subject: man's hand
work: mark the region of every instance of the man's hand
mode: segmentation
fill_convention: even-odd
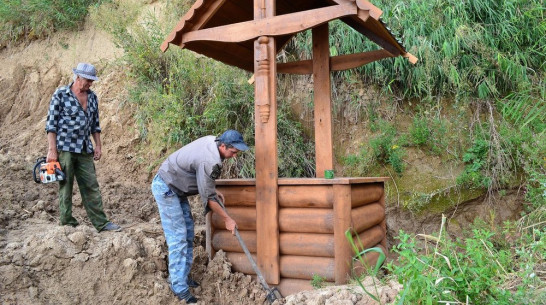
[[[225,210],[221,207],[219,203],[214,200],[209,200],[208,203],[209,207],[211,208],[213,212],[221,216],[225,223],[226,227],[226,229],[230,231],[234,236],[235,234],[235,229],[237,226],[236,222],[229,216]]]
[[[230,231],[233,234],[231,235],[235,235],[236,223],[232,218],[228,216],[228,217],[224,219],[226,227],[226,229]]]
[[[94,155],[93,159],[96,161],[100,160],[100,159],[102,155],[101,147],[100,146],[96,146],[94,151]]]
[[[58,160],[58,153],[56,149],[48,149],[47,157],[46,158],[46,162],[53,162]]]

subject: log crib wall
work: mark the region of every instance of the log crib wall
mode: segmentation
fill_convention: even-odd
[[[386,254],[386,232],[384,182],[389,178],[336,178],[332,179],[314,178],[278,178],[278,222],[279,232],[277,238],[266,242],[279,244],[279,260],[266,263],[279,264],[280,278],[279,283],[270,283],[278,288],[284,296],[312,288],[311,280],[315,274],[335,284],[345,284],[358,266],[352,267],[351,261],[354,254],[345,236],[345,232],[349,227],[357,234],[365,248],[381,247]],[[217,180],[217,189],[224,194],[226,208],[230,216],[237,222],[241,236],[256,262],[261,250],[257,249],[256,192],[255,179],[234,179],[232,180]],[[207,237],[206,244],[208,255],[212,258],[217,250],[223,250],[232,264],[233,270],[249,275],[256,275],[251,265],[235,237],[225,227],[222,219],[217,214],[209,213],[207,219]],[[378,253],[372,252],[365,257],[369,265],[374,265],[378,257]]]

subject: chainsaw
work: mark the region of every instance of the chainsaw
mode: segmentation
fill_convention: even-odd
[[[33,174],[34,181],[37,183],[49,183],[57,181],[65,180],[65,176],[64,172],[62,172],[60,164],[58,161],[50,162],[46,162],[46,157],[41,157],[36,160],[36,164],[34,165]]]

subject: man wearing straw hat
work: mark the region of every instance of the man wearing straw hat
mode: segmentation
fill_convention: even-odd
[[[58,160],[66,176],[65,180],[59,181],[59,212],[61,225],[78,226],[78,220],[72,216],[72,196],[74,177],[76,177],[84,207],[91,222],[98,231],[120,231],[121,227],[109,221],[103,211],[102,200],[96,175],[94,162],[101,159],[101,147],[98,102],[97,96],[90,88],[94,81],[98,80],[94,66],[87,63],[79,63],[74,70],[73,83],[57,89],[51,99],[46,122],[46,128],[48,143],[47,163]],[[94,141],[94,146],[90,138],[91,136]]]

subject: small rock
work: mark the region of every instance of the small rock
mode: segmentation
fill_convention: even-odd
[[[38,290],[37,287],[31,286],[28,290],[29,296],[31,299],[35,299],[36,298],[38,294]]]
[[[45,201],[41,200],[40,200],[30,209],[35,212],[38,211],[44,210],[45,205]]]

